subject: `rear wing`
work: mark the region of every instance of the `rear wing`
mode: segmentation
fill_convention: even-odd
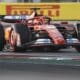
[[[0,15],[0,22],[5,22],[10,23],[14,23],[18,20],[14,19],[5,19],[5,16],[7,15]]]
[[[0,16],[1,21],[3,19],[15,20],[14,19],[16,20],[25,19],[27,20],[28,19],[34,18],[35,14],[35,13],[30,14],[32,15],[6,15]]]

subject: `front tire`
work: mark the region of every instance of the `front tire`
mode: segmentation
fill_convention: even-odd
[[[13,48],[13,51],[18,52],[22,52],[26,51],[26,48],[23,48],[22,45],[30,41],[30,33],[28,27],[23,24],[15,24],[12,28],[10,38],[11,47]]]

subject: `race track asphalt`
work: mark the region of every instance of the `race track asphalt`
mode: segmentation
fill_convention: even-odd
[[[80,80],[80,67],[66,66],[59,66],[45,65],[38,65],[40,64],[36,65],[30,64],[25,65],[17,64],[2,64],[2,66],[0,66],[0,80]]]
[[[54,65],[50,65],[44,64],[46,65],[42,64],[24,64],[16,63],[18,64],[14,63],[0,63],[0,80],[80,80],[80,67],[78,66],[67,66],[63,65],[65,66]],[[62,50],[59,52],[53,53],[47,52],[49,53],[44,52],[46,53],[41,52],[43,53],[37,52],[32,52],[18,53],[19,54],[27,54],[32,55],[36,56],[34,55],[41,56],[74,56],[72,57],[76,56],[80,56],[80,54],[75,51],[77,50],[73,49],[65,49],[67,50]],[[15,54],[12,52],[0,52],[0,54]]]

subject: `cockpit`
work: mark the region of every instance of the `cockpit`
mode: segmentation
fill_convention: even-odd
[[[35,25],[39,25],[46,24],[50,24],[51,19],[47,17],[41,16],[43,17],[36,17],[32,19],[29,19],[27,22],[28,25],[33,25],[31,26]]]

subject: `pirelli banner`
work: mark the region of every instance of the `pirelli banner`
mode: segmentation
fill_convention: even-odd
[[[33,13],[31,12],[33,11],[29,8],[41,8],[39,9],[38,9],[38,13],[42,15],[50,16],[53,20],[80,20],[80,3],[0,3],[0,15],[25,15]]]

